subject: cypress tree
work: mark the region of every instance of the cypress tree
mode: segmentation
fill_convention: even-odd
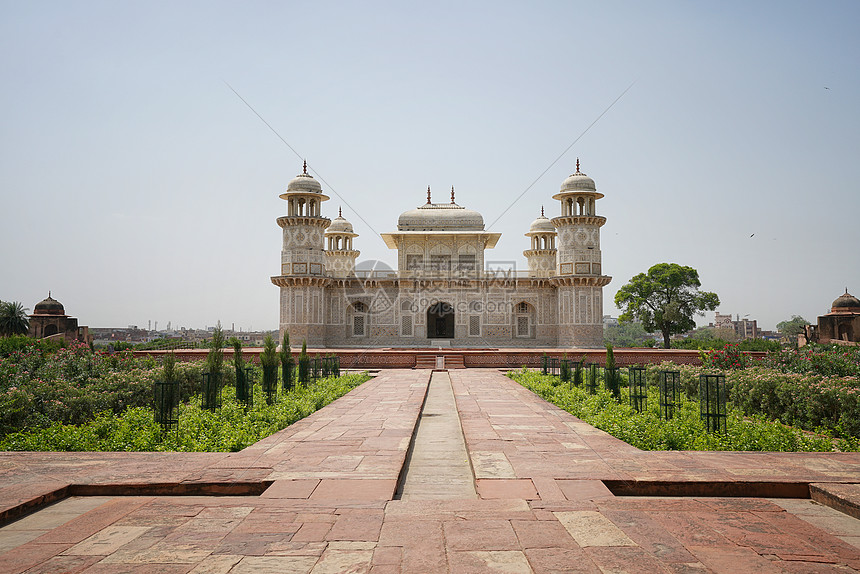
[[[310,365],[310,359],[307,353],[307,348],[306,341],[303,340],[301,353],[300,354],[298,367],[298,379],[301,384],[307,384],[310,377],[309,369]]]
[[[285,392],[291,389],[293,384],[293,378],[294,362],[291,351],[289,338],[289,334],[285,329],[280,354],[280,358],[282,373],[282,385]]]

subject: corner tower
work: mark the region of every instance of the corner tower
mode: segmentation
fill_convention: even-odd
[[[606,222],[606,218],[598,215],[596,211],[596,201],[605,196],[597,192],[594,180],[582,173],[577,158],[576,171],[564,181],[559,192],[552,197],[561,202],[561,215],[552,219],[552,225],[556,228],[558,237],[558,251],[556,276],[553,280],[558,289],[558,344],[563,347],[600,347],[603,343],[603,330],[602,321],[603,311],[602,288],[611,281],[611,277],[602,275],[602,258],[600,248],[600,229]]]
[[[355,275],[355,262],[361,251],[353,249],[353,239],[359,235],[355,233],[351,223],[342,217],[340,208],[338,217],[332,221],[325,233],[327,248],[325,252],[327,274],[335,278],[343,278]]]
[[[270,278],[280,289],[280,317],[279,336],[283,337],[284,330],[288,331],[293,341],[306,340],[309,346],[325,346],[324,301],[324,288],[330,280],[326,275],[324,251],[324,231],[331,223],[329,219],[321,216],[321,204],[330,198],[322,193],[321,186],[307,171],[306,161],[303,166],[303,172],[289,182],[286,191],[278,197],[287,201],[287,215],[277,219],[277,223],[283,230],[283,240],[281,256],[281,275]]]
[[[541,216],[533,221],[528,232],[524,235],[531,238],[531,248],[522,252],[528,261],[529,276],[546,278],[555,275],[557,266],[556,231],[551,221],[545,217],[543,207],[541,207]]]

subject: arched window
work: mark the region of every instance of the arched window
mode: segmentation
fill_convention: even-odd
[[[357,301],[352,304],[352,318],[353,336],[357,337],[366,335],[367,309],[367,305],[360,301]]]
[[[534,326],[535,320],[535,307],[524,301],[521,301],[514,306],[514,323],[513,327],[514,331],[515,338],[535,338],[535,332]]]

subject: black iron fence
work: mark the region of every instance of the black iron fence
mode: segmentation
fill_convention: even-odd
[[[161,425],[164,430],[168,430],[178,425],[178,408],[180,391],[178,382],[174,381],[159,381],[154,384],[154,414],[155,422]]]
[[[699,389],[700,417],[704,421],[708,432],[724,432],[726,428],[726,391],[725,376],[721,374],[702,374],[699,378]]]
[[[639,366],[632,366],[628,368],[628,379],[629,399],[631,407],[638,412],[641,412],[647,408],[647,395],[646,368]]]
[[[221,372],[213,372],[211,373],[203,373],[202,380],[201,407],[205,410],[213,411],[220,408],[222,404]]]
[[[673,419],[676,408],[680,405],[680,371],[672,370],[660,370],[658,378],[658,386],[659,396],[658,405],[661,418],[668,420]]]

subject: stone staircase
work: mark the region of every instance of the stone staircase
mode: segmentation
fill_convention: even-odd
[[[446,369],[462,369],[466,368],[464,363],[464,359],[463,355],[456,354],[458,355],[445,355],[444,360],[444,365]]]
[[[416,360],[415,369],[436,369],[436,355],[417,355]]]
[[[456,354],[444,355],[422,354],[416,356],[416,360],[415,369],[447,370],[454,369],[465,369],[464,359],[462,355]]]

